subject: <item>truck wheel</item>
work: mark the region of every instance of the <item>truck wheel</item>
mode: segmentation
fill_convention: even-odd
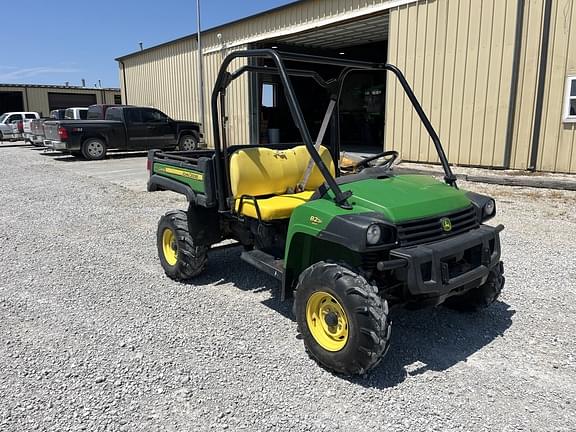
[[[178,143],[178,145],[177,150],[182,151],[189,151],[198,149],[199,142],[198,137],[192,134],[186,134],[181,137]]]
[[[106,144],[103,140],[96,138],[88,138],[82,145],[82,154],[86,159],[91,160],[101,160],[105,158],[107,150]]]
[[[495,302],[499,296],[504,286],[505,281],[501,264],[490,272],[485,283],[479,287],[466,292],[462,295],[448,298],[444,303],[446,307],[463,312],[474,312],[486,308]]]
[[[202,273],[206,266],[208,247],[195,245],[194,240],[189,232],[187,216],[186,212],[181,210],[175,210],[167,213],[161,217],[158,224],[157,237],[157,245],[159,257],[163,268],[167,276],[177,281],[188,280]]]
[[[368,283],[365,278],[338,264],[319,262],[306,269],[301,275],[295,293],[294,308],[299,329],[303,337],[305,348],[311,358],[328,370],[347,375],[363,374],[376,366],[384,356],[389,345],[391,326],[388,316],[388,306],[386,300],[379,297],[377,288]]]

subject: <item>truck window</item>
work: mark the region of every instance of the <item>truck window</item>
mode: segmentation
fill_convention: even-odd
[[[14,114],[10,116],[6,122],[7,123],[9,123],[17,121],[22,120],[22,115],[20,114]]]
[[[33,114],[29,113],[30,114],[25,114],[25,118],[28,119],[34,119],[37,117]]]
[[[159,111],[158,110],[148,109],[144,109],[146,110],[142,110],[142,121],[145,123],[156,123],[167,122],[167,116]]]
[[[74,111],[71,109],[67,109],[65,112],[64,118],[67,119],[74,119]]]
[[[124,115],[127,123],[141,123],[143,122],[142,117],[142,110],[140,109],[125,109],[124,111]]]
[[[122,116],[121,109],[115,108],[109,108],[107,111],[106,115],[106,119],[108,120],[115,121],[122,121]]]
[[[92,120],[96,120],[103,119],[103,115],[101,107],[97,106],[91,106],[88,108],[87,115],[87,119]]]
[[[87,116],[88,110],[79,110],[79,115],[80,119],[85,120],[87,119]]]

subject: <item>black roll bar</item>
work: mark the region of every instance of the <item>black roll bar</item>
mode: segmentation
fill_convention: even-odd
[[[379,64],[370,68],[346,67],[341,73],[338,79],[339,84],[338,97],[340,97],[345,79],[351,72],[363,70],[388,71],[392,72],[396,77],[403,88],[419,117],[426,129],[435,147],[445,174],[444,181],[449,185],[457,188],[457,179],[451,169],[450,165],[439,138],[435,130],[408,82],[402,72],[394,65],[388,64]]]
[[[226,137],[221,137],[220,126],[224,129],[226,125],[226,117],[224,101],[226,90],[230,83],[246,72],[278,74],[284,88],[290,112],[311,157],[319,169],[329,187],[334,194],[336,203],[344,208],[351,208],[347,200],[351,195],[351,191],[343,192],[338,185],[323,161],[315,147],[302,113],[290,79],[290,75],[313,78],[320,86],[332,90],[339,101],[345,79],[350,72],[362,70],[388,71],[393,73],[397,78],[426,129],[434,145],[445,173],[444,181],[451,186],[456,187],[456,178],[452,171],[439,138],[412,89],[401,71],[395,65],[335,58],[288,52],[281,52],[271,49],[254,49],[232,52],[224,59],[219,71],[213,91],[211,101],[213,134],[215,142],[216,170],[220,197],[229,197],[229,189],[227,177],[223,171],[225,167],[221,162],[222,150],[227,151]],[[325,80],[317,73],[313,71],[297,69],[287,69],[284,64],[284,60],[342,67],[338,80]],[[229,73],[227,69],[231,62],[238,58],[269,58],[275,63],[275,68],[250,65],[241,67],[233,73]],[[227,200],[219,199],[219,211],[226,211]],[[218,105],[219,95],[221,112],[219,114]],[[228,155],[224,154],[224,160]]]
[[[220,149],[222,142],[218,117],[218,95],[222,94],[232,81],[232,74],[227,72],[227,68],[235,58],[269,58],[275,63],[279,76],[284,88],[290,111],[296,126],[311,157],[320,171],[329,187],[335,195],[335,203],[344,208],[352,208],[347,201],[352,192],[342,192],[315,147],[300,108],[290,79],[279,52],[271,49],[256,49],[252,50],[238,51],[229,54],[223,61],[212,94],[212,118],[216,158],[219,161],[222,155]],[[226,177],[222,171],[222,164],[218,162],[216,172],[219,177],[219,185],[221,197],[227,196],[224,185]],[[219,210],[223,211],[227,210],[223,199],[219,199]],[[224,121],[226,113],[221,113]]]
[[[286,71],[289,76],[305,77],[312,78],[317,84],[326,89],[328,89],[337,83],[336,79],[325,81],[320,74],[314,71],[297,69],[287,69]],[[263,74],[267,73],[272,74],[279,75],[279,72],[277,68],[262,66],[247,65],[230,74],[230,79],[231,81],[236,79],[246,72],[253,72]]]

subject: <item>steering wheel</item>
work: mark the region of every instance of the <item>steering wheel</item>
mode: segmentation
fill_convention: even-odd
[[[395,160],[398,158],[399,154],[397,151],[385,151],[375,155],[365,158],[361,161],[356,164],[356,169],[361,170],[369,167],[371,162],[377,160],[381,158],[387,158],[382,162],[372,166],[375,167],[385,167],[383,166],[391,167]]]

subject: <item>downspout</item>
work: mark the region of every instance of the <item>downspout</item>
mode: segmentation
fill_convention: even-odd
[[[542,42],[540,56],[539,75],[534,120],[533,137],[532,135],[530,162],[528,168],[529,171],[536,171],[537,160],[539,149],[539,141],[541,129],[543,107],[547,65],[548,61],[548,54],[550,34],[551,11],[552,7],[552,0],[545,0]]]
[[[125,65],[123,61],[121,60],[119,60],[119,62],[122,66],[123,88],[124,86],[124,99],[123,103],[126,105],[128,105],[128,100],[127,89],[126,80]]]
[[[518,0],[517,7],[515,35],[515,40],[511,80],[508,117],[503,165],[504,169],[509,169],[511,164],[511,156],[514,133],[514,129],[517,100],[520,63],[522,44],[522,40],[524,20],[525,0]]]

